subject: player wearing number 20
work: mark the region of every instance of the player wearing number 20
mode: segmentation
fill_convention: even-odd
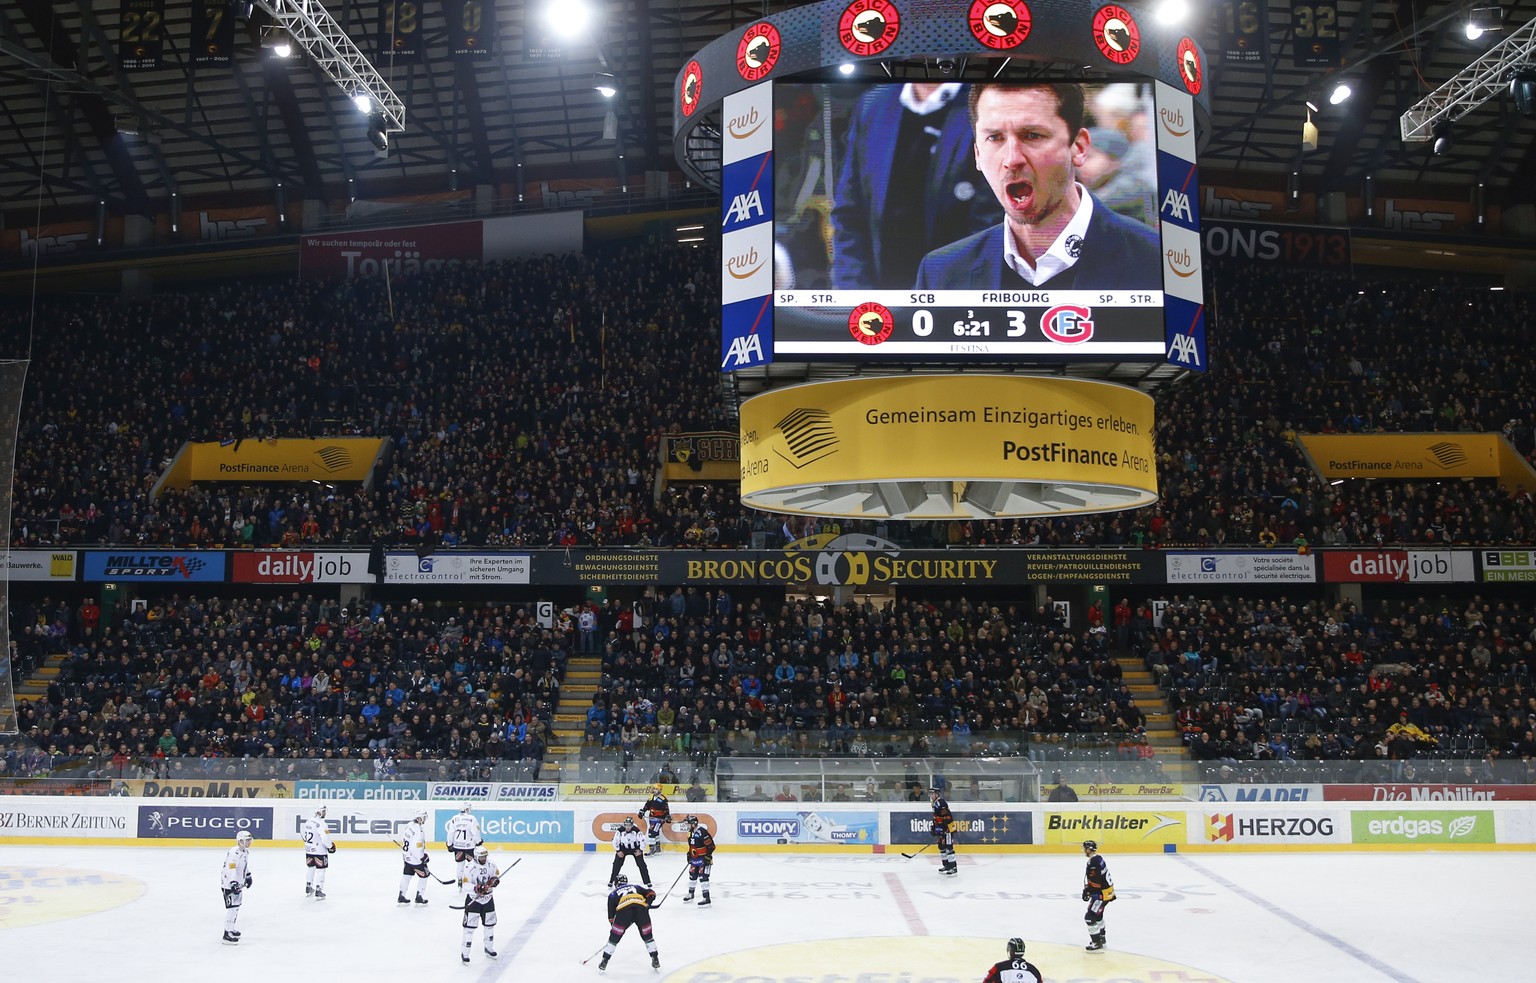
[[[461,963],[469,964],[476,927],[484,926],[484,953],[493,958],[498,954],[494,948],[494,930],[497,921],[493,893],[500,883],[498,867],[490,863],[487,849],[482,846],[473,851],[471,860],[463,869],[460,881],[464,891],[463,937],[461,955]]]
[[[683,900],[690,903],[694,898],[696,885],[702,890],[699,908],[711,906],[710,879],[716,845],[708,829],[702,825],[696,816],[690,815],[683,820],[689,831],[688,848],[689,889]]]
[[[1016,937],[1008,940],[1008,958],[995,964],[988,972],[981,983],[1043,983],[1042,975],[1038,968],[1024,958],[1025,944],[1021,938]]]
[[[327,809],[322,805],[303,825],[301,833],[305,854],[306,872],[306,895],[322,901],[325,897],[324,886],[330,855],[335,853],[336,847],[330,836],[325,823]]]
[[[609,941],[603,946],[599,970],[606,970],[611,957],[626,931],[631,925],[636,926],[651,957],[652,968],[659,969],[659,956],[652,929],[650,909],[655,906],[656,892],[649,888],[629,884],[626,876],[620,873],[616,878],[607,900],[607,912],[610,925]]]

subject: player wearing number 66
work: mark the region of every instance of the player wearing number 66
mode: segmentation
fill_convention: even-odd
[[[1092,144],[1085,122],[1084,91],[1080,83],[981,83],[972,86],[969,98],[976,164],[1005,212],[1003,223],[929,252],[918,267],[916,289],[1007,289],[1031,286],[1058,289],[1163,289],[1158,234],[1146,225],[1119,215],[1091,195],[1077,179]]]

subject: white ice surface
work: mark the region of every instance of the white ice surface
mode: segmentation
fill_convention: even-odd
[[[1536,872],[1536,853],[1106,855],[1120,896],[1107,910],[1108,952],[1085,954],[1080,855],[962,855],[959,877],[942,877],[931,857],[721,853],[713,875],[713,908],[701,910],[682,901],[686,880],[653,916],[663,971],[654,975],[634,930],[623,940],[606,975],[583,963],[606,939],[604,901],[611,854],[527,853],[497,891],[499,959],[485,958],[478,935],[471,965],[459,965],[461,932],[454,888],[431,884],[429,906],[396,906],[400,862],[392,851],[343,848],[333,859],[324,902],[305,898],[301,852],[256,844],[238,947],[222,944],[223,907],[215,882],[223,849],[0,847],[0,964],[17,983],[128,980],[260,983],[454,979],[464,981],[660,980],[669,983],[934,983],[978,980],[1017,934],[1051,983],[1317,983],[1435,983],[1531,979],[1530,906],[1525,893]],[[680,852],[652,859],[656,888],[663,892],[684,865]],[[439,875],[453,871],[438,850]],[[504,867],[515,854],[492,855]]]

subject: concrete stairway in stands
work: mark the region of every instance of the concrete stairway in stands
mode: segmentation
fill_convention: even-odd
[[[1115,657],[1122,670],[1122,682],[1130,692],[1146,718],[1145,729],[1148,741],[1170,782],[1194,781],[1196,774],[1192,760],[1182,742],[1164,693],[1151,672],[1141,660],[1132,655],[1122,654]]]
[[[65,653],[57,653],[46,656],[42,664],[24,679],[14,682],[14,696],[17,701],[32,701],[46,699],[48,685],[59,676],[61,669],[67,658]]]
[[[582,744],[587,711],[601,683],[601,658],[596,656],[574,656],[568,659],[541,773],[541,779],[559,782],[571,782],[579,779],[578,762]]]

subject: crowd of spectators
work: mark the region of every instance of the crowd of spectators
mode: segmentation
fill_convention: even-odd
[[[47,599],[14,605],[12,631],[20,663],[37,666],[51,652],[66,656],[44,699],[17,702],[17,726],[24,740],[8,745],[0,764],[12,776],[67,772],[71,762],[82,762],[106,778],[163,777],[190,764],[219,775],[232,761],[262,762],[261,778],[394,778],[403,768],[420,777],[463,779],[497,773],[537,777],[567,655],[564,639],[534,623],[530,610],[505,605],[443,606],[379,604],[352,610],[334,601],[297,593],[277,599],[171,596],[145,604],[114,629],[90,624],[87,608]],[[428,775],[412,766],[423,759],[434,763]]]
[[[770,607],[757,598],[740,607],[728,591],[675,590],[659,602],[654,624],[612,636],[605,651],[603,684],[587,712],[586,740],[630,753],[658,748],[681,754],[916,756],[944,752],[981,756],[1025,753],[1029,733],[1088,734],[1134,740],[1145,724],[1107,644],[1106,631],[1070,632],[1051,603],[1030,611],[1020,606],[901,598],[885,608],[866,602],[831,603],[796,600]]]
[[[1254,763],[1390,762],[1389,776],[1409,780],[1426,760],[1467,759],[1466,780],[1536,780],[1536,689],[1530,671],[1536,663],[1536,612],[1528,604],[1474,598],[1454,608],[1421,598],[1369,614],[1349,602],[1175,599],[1162,610],[1161,627],[1155,627],[1149,606],[1141,606],[1131,618],[1130,643],[1164,684],[1181,733],[1193,758],[1238,771]]]
[[[731,486],[692,482],[654,494],[663,433],[735,429],[718,387],[717,260],[709,249],[631,244],[592,247],[588,255],[497,263],[392,280],[241,282],[130,301],[108,298],[41,302],[19,440],[11,540],[16,547],[76,544],[231,547],[310,543],[436,545],[772,547],[828,527],[877,534],[905,545],[1362,545],[1531,542],[1536,526],[1531,497],[1493,481],[1356,481],[1334,486],[1316,477],[1293,440],[1297,432],[1502,431],[1528,460],[1536,450],[1536,369],[1524,351],[1533,313],[1527,296],[1431,279],[1379,282],[1363,275],[1213,265],[1210,371],[1158,394],[1159,505],[1131,512],[1032,520],[896,523],[791,521],[742,509]],[[390,441],[374,485],[203,485],[151,494],[184,441],[369,434]],[[1475,334],[1445,330],[1462,322],[1480,325]]]

